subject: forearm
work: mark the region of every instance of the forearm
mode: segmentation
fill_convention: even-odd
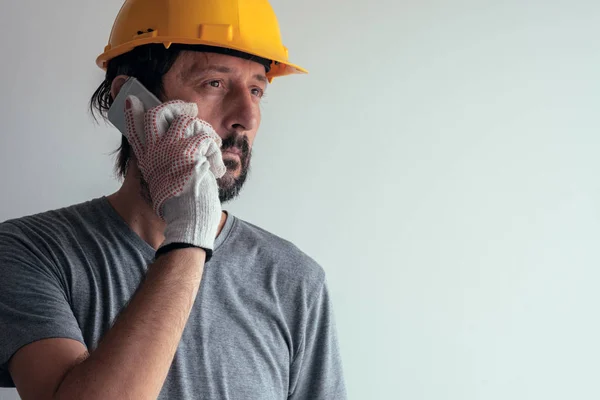
[[[121,313],[112,328],[105,334],[96,350],[84,361],[76,366],[67,373],[55,394],[55,399],[157,399],[165,380],[198,291],[205,261],[205,251],[195,248],[172,251],[162,256],[149,268],[145,279],[128,305]]]

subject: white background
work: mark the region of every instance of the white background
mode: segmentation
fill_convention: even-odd
[[[275,79],[265,100],[251,178],[240,199],[227,208],[235,214],[292,241],[324,265],[332,292],[348,389],[351,399],[469,400],[544,399],[600,399],[600,323],[598,317],[600,267],[600,158],[600,2],[595,0],[413,1],[273,0],[292,60],[309,69],[312,74]],[[0,70],[0,143],[1,197],[0,220],[61,207],[113,192],[119,184],[112,176],[112,152],[119,144],[119,135],[111,126],[95,125],[86,110],[88,99],[103,77],[93,60],[103,49],[121,0],[4,1],[0,18],[1,55]],[[12,391],[1,390],[0,399],[13,399]]]

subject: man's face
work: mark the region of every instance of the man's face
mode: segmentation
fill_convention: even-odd
[[[163,79],[164,92],[167,100],[177,99],[196,103],[198,107],[198,117],[211,125],[223,141],[222,150],[224,163],[227,168],[226,174],[218,180],[220,201],[227,202],[237,196],[246,179],[250,165],[252,146],[261,120],[260,105],[261,98],[266,89],[267,81],[264,66],[256,62],[222,54],[185,51],[177,59],[172,67]]]

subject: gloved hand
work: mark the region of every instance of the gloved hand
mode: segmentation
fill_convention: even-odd
[[[216,179],[224,175],[226,168],[222,159],[220,138],[209,124],[197,118],[198,109],[196,103],[187,103],[179,100],[167,102],[151,109],[146,112],[141,101],[136,96],[128,96],[125,108],[127,127],[127,138],[132,147],[137,159],[139,168],[148,185],[154,211],[166,222],[165,239],[158,249],[157,254],[171,248],[195,246],[205,249],[207,253],[207,262],[210,258],[221,217],[221,207]]]

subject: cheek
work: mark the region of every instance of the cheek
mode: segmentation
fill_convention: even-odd
[[[255,131],[251,133],[250,133],[247,135],[250,147],[252,148],[256,135],[257,132]]]
[[[252,130],[254,131],[248,133],[248,137],[251,148],[253,144],[261,124],[261,114],[260,105],[257,111],[257,124],[256,129]]]
[[[202,120],[208,123],[217,131],[218,131],[217,127],[220,126],[219,114],[218,111],[220,107],[212,102],[202,99],[196,97],[195,99],[191,100],[197,104],[198,109],[198,113],[197,117]]]
[[[200,97],[195,91],[191,89],[187,89],[183,90],[179,89],[181,90],[167,92],[167,96],[168,100],[173,100],[175,99],[197,104],[198,110],[198,118],[203,120],[209,123],[214,126],[217,121],[215,119],[215,110],[219,110],[218,109],[217,105],[207,99]]]

